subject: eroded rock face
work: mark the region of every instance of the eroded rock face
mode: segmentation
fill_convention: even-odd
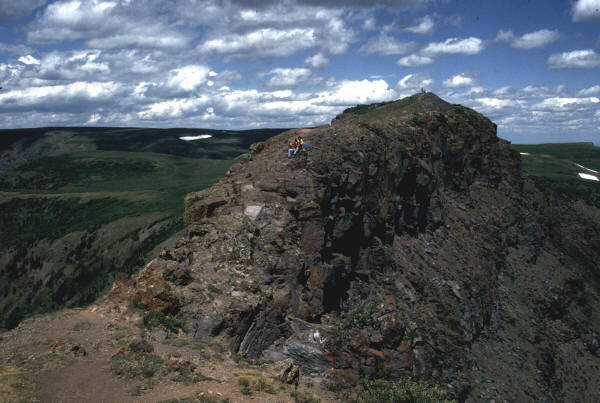
[[[178,312],[190,320],[189,336],[197,338],[225,337],[232,351],[251,359],[275,362],[290,356],[304,371],[399,377],[408,374],[441,384],[452,398],[472,400],[499,398],[522,400],[599,396],[596,365],[599,328],[597,283],[588,284],[586,279],[595,276],[586,259],[560,250],[539,219],[545,200],[534,188],[522,186],[519,155],[496,135],[496,126],[482,115],[458,105],[450,105],[430,93],[364,109],[357,108],[337,117],[330,126],[286,132],[252,148],[249,160],[233,166],[227,176],[210,189],[186,196],[187,235],[174,250],[165,251],[127,284],[140,299],[146,298],[153,309],[162,309],[176,299]],[[288,141],[300,134],[311,148],[288,160],[286,153]],[[600,223],[571,210],[562,213],[572,226],[581,221],[600,229]],[[569,359],[574,350],[581,358],[576,361],[590,380],[586,390]],[[599,238],[586,238],[594,258],[599,258]]]

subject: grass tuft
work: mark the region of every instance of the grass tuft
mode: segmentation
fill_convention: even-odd
[[[297,403],[320,403],[321,401],[322,400],[309,391],[295,391],[297,390],[290,392],[290,395],[294,400]]]
[[[153,353],[141,352],[130,352],[121,353],[116,355],[111,358],[111,370],[115,375],[122,376],[128,379],[141,378],[139,377],[150,378],[160,371],[165,361],[163,358]]]
[[[359,395],[358,402],[361,403],[419,403],[423,402],[440,403],[450,403],[454,401],[445,400],[445,395],[435,386],[431,386],[423,380],[415,381],[408,377],[404,377],[394,381],[390,381],[382,379],[370,380],[366,380],[364,384],[364,391]]]
[[[179,316],[175,315],[166,315],[160,311],[148,311],[144,316],[142,320],[143,325],[146,329],[150,329],[161,326],[170,331],[174,333],[177,333],[179,329],[183,329],[185,331],[187,327],[187,322]]]
[[[22,369],[11,366],[4,366],[0,366],[0,401],[5,402],[32,402],[39,401],[36,396],[38,387],[34,380]]]

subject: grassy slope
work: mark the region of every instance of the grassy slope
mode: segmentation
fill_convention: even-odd
[[[25,150],[42,140],[53,145],[53,155],[39,155],[35,151],[26,159],[27,163],[12,170],[0,172],[0,292],[0,327],[12,327],[29,314],[91,302],[118,272],[130,272],[143,263],[148,252],[182,228],[183,197],[188,193],[206,188],[223,176],[236,157],[246,152],[253,142],[264,140],[281,131],[272,129],[238,132],[191,129],[57,128],[40,129],[0,130],[0,152],[16,145]],[[98,151],[64,153],[60,146],[66,132],[71,143],[93,143]],[[212,138],[189,142],[180,140],[179,136],[193,136],[210,133]]]
[[[540,155],[548,155],[559,159],[568,160],[585,166],[592,169],[600,170],[600,147],[596,147],[591,143],[557,143],[553,144],[525,145],[513,145],[519,152]]]
[[[5,192],[0,199],[0,250],[8,251],[0,275],[0,326],[11,327],[17,324],[22,317],[67,306],[74,306],[90,302],[104,289],[116,272],[130,272],[144,262],[144,255],[182,228],[183,198],[187,193],[207,187],[223,176],[231,164],[231,160],[194,159],[162,154],[109,151],[94,151],[46,157],[6,173],[0,189]],[[64,248],[66,243],[68,259],[51,249]],[[129,225],[117,224],[126,219]],[[147,238],[139,239],[142,233]],[[57,239],[60,243],[52,246]]]
[[[527,153],[531,155],[522,155],[522,166],[524,171],[545,187],[555,190],[559,196],[571,199],[581,199],[592,205],[600,207],[600,183],[594,181],[579,179],[578,172],[593,174],[592,172],[579,168],[574,164],[579,164],[593,170],[600,171],[600,148],[590,143],[564,143],[562,144],[518,145],[512,145],[516,150],[522,153]]]
[[[88,137],[102,150],[135,151],[144,151],[196,158],[225,159],[231,159],[247,151],[252,143],[266,140],[284,129],[266,129],[242,131],[238,132],[206,129],[141,129],[131,128],[123,129],[115,128],[105,130]],[[188,142],[178,139],[183,136],[195,136],[208,133],[212,138]]]
[[[98,151],[67,154],[54,157],[46,157],[5,174],[5,180],[0,182],[0,191],[10,191],[12,197],[0,205],[0,224],[3,230],[0,236],[0,248],[41,238],[55,239],[70,232],[90,229],[126,216],[137,216],[159,211],[172,215],[181,215],[183,211],[183,197],[189,192],[207,187],[223,175],[231,164],[230,160],[193,159],[152,153],[105,152]]]
[[[224,174],[234,158],[247,151],[252,143],[265,140],[284,129],[264,129],[241,131],[228,131],[205,129],[88,128],[87,127],[0,130],[0,152],[19,142],[25,148],[43,138],[48,141],[55,137],[58,144],[62,139],[58,134],[72,133],[71,142],[94,143],[99,151],[72,153],[41,157],[0,175],[0,210],[0,224],[3,230],[0,234],[0,248],[42,238],[54,239],[69,232],[92,228],[125,216],[141,215],[160,210],[170,215],[181,215],[183,210],[182,200],[186,193],[208,187]],[[178,139],[183,136],[193,136],[210,133],[211,138],[188,142]]]

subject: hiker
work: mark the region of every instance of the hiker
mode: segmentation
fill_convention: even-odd
[[[297,141],[298,139],[299,148],[300,152],[302,149],[308,149],[310,147],[309,145],[304,143],[304,141],[301,136],[298,136]]]
[[[288,150],[288,158],[290,158],[293,151],[293,155],[296,155],[300,148],[300,145],[298,141],[298,137],[291,142],[290,143],[290,147]]]

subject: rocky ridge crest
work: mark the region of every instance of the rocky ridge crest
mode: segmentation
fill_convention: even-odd
[[[187,337],[198,339],[220,338],[227,341],[231,352],[257,362],[275,362],[291,357],[305,372],[324,373],[343,388],[361,383],[362,377],[395,378],[405,375],[427,379],[442,386],[450,398],[472,401],[491,399],[557,401],[600,397],[598,351],[600,328],[597,261],[600,257],[599,237],[582,235],[578,229],[600,230],[600,211],[589,206],[563,205],[547,196],[521,175],[519,154],[496,135],[496,124],[471,109],[445,102],[431,93],[414,95],[395,102],[352,108],[335,118],[330,125],[289,131],[252,146],[247,160],[236,164],[218,184],[201,192],[190,194],[185,198],[187,235],[131,278],[118,280],[110,294],[113,299],[125,298],[149,309],[185,318]],[[311,148],[288,160],[287,143],[300,134]],[[571,248],[561,239],[567,232],[579,246]]]

